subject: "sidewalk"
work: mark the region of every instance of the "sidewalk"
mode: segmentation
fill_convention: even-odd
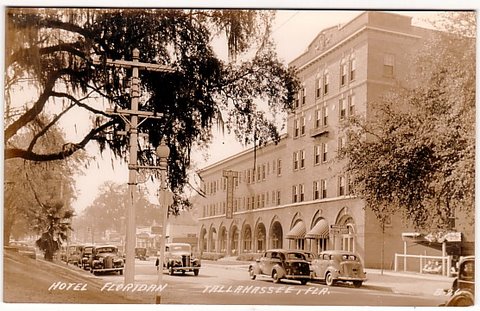
[[[364,284],[365,287],[400,294],[420,296],[434,296],[443,295],[443,289],[447,289],[451,287],[454,278],[447,277],[438,275],[422,274],[410,272],[397,272],[390,270],[384,270],[383,275],[379,269],[365,269],[367,276],[367,280]],[[238,261],[228,258],[216,261],[202,260],[202,265],[205,265],[219,267],[226,269],[233,269],[244,270],[246,274],[251,263],[252,262]]]

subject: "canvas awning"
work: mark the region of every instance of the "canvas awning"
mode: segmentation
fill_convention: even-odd
[[[305,238],[314,239],[327,239],[329,236],[329,227],[327,221],[324,219],[320,219],[315,225],[305,236]]]
[[[295,226],[286,234],[286,238],[289,239],[301,239],[305,238],[306,230],[306,229],[305,225],[303,221],[300,221],[295,224]]]

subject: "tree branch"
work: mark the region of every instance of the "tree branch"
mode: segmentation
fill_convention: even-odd
[[[38,53],[41,55],[50,54],[56,52],[68,52],[81,58],[85,58],[86,54],[82,51],[78,50],[81,46],[79,42],[73,43],[62,43],[54,46],[50,46],[38,49]],[[31,48],[27,48],[21,49],[15,52],[11,57],[7,57],[7,62],[6,66],[7,68],[13,64],[13,63],[17,62],[28,55],[30,50],[36,49],[36,46]]]
[[[78,143],[68,143],[63,145],[62,151],[54,153],[46,154],[40,154],[26,150],[17,148],[5,148],[5,160],[16,158],[21,158],[26,160],[37,161],[46,161],[59,160],[64,159],[70,156],[80,149],[83,149],[89,141],[94,139],[95,135],[101,132],[116,123],[115,119],[110,121],[92,130],[85,136],[83,140]]]

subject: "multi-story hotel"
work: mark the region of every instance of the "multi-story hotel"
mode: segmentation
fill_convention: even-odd
[[[379,249],[382,243],[387,243],[385,257],[390,266],[394,251],[403,251],[402,233],[404,229],[399,219],[392,219],[383,237],[380,225],[373,215],[365,209],[363,200],[349,195],[349,177],[343,170],[344,164],[335,157],[339,149],[346,143],[344,125],[349,116],[358,115],[369,118],[373,103],[390,88],[406,85],[408,72],[411,68],[413,50],[432,31],[411,25],[411,17],[380,12],[364,12],[345,25],[328,28],[320,32],[308,47],[307,51],[289,64],[297,69],[301,85],[294,111],[288,115],[288,131],[282,137],[279,143],[245,151],[204,168],[199,172],[204,182],[205,197],[199,201],[199,246],[201,251],[234,255],[242,253],[255,253],[271,248],[291,248],[309,250],[317,253],[326,249],[339,249],[355,251],[361,255],[367,267],[378,267],[380,262]],[[227,179],[223,177],[224,171],[239,172],[233,187],[232,216],[227,209]]]

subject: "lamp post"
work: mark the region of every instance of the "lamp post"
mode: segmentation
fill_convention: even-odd
[[[160,220],[160,224],[162,227],[162,231],[160,239],[160,252],[158,264],[157,269],[157,288],[163,284],[163,267],[165,248],[166,227],[166,223],[168,211],[168,207],[171,203],[171,195],[166,189],[166,181],[167,177],[166,175],[168,166],[167,165],[167,160],[170,153],[170,149],[162,140],[160,144],[156,150],[156,154],[159,160],[160,176],[160,188],[159,195],[160,211],[161,215]],[[156,295],[156,304],[161,304],[161,293],[159,290]]]

